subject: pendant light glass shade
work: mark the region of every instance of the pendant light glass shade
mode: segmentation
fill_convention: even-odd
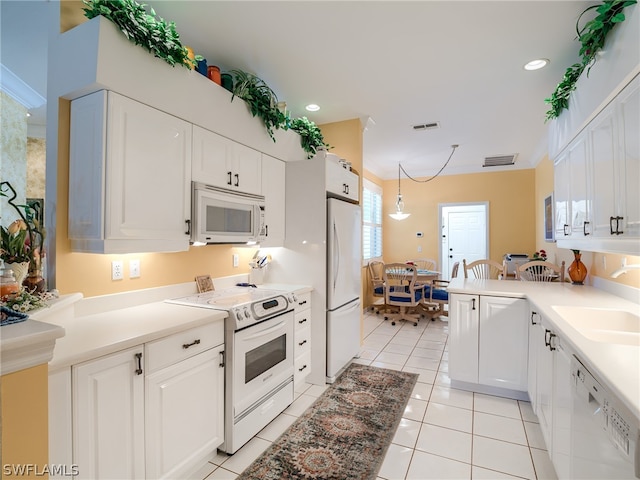
[[[400,188],[400,163],[398,169],[398,192],[396,204],[396,212],[388,215],[395,220],[404,220],[411,215],[403,212],[404,208],[404,204],[401,193]]]

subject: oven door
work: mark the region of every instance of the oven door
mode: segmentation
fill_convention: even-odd
[[[237,417],[276,387],[293,375],[293,310],[235,332],[233,336],[234,348],[232,372],[233,404],[233,417]]]

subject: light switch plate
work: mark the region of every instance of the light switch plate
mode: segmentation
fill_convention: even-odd
[[[138,278],[141,276],[140,267],[140,260],[138,259],[133,259],[129,261],[129,278]]]

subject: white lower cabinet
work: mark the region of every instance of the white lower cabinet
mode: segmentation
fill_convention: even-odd
[[[139,479],[184,478],[224,441],[224,334],[222,321],[187,330],[164,338],[75,365],[69,369],[50,374],[50,439],[61,444],[59,448],[50,447],[50,464],[77,465],[78,479]]]
[[[534,350],[533,356],[529,356],[534,363],[529,367],[536,370],[534,388],[530,382],[529,392],[545,443],[557,475],[559,479],[570,479],[571,419],[572,410],[571,373],[571,359],[572,353],[564,341],[551,326],[548,321],[533,308],[532,313],[531,336],[530,349]]]
[[[467,382],[492,387],[522,391],[527,391],[528,333],[527,317],[529,312],[527,301],[520,298],[515,298],[479,295],[450,294],[450,344],[449,348],[450,376],[452,380]]]
[[[146,398],[145,413],[145,443],[146,477],[155,479],[164,478],[179,478],[179,473],[197,465],[207,453],[214,451],[223,441],[224,423],[223,412],[224,372],[221,359],[224,347],[220,345],[188,359],[179,362],[146,376],[145,381]]]
[[[311,361],[311,330],[310,326],[311,320],[311,292],[296,295],[295,306],[294,349],[294,388],[296,388],[304,382],[310,371]]]
[[[78,468],[77,479],[145,479],[144,432],[144,379],[141,366],[143,346],[136,347],[83,363],[72,367],[73,403],[73,462]]]

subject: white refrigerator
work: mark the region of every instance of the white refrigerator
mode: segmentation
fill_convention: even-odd
[[[356,174],[341,167],[336,169],[323,154],[318,154],[311,160],[286,162],[286,232],[284,246],[270,249],[272,259],[264,281],[268,284],[295,284],[311,286],[311,369],[305,381],[318,385],[333,381],[342,368],[358,353],[360,343],[361,293],[361,208],[357,203],[359,195],[358,178]],[[341,191],[351,181],[354,185],[345,193]]]
[[[360,298],[361,284],[361,211],[360,206],[330,197],[327,201],[327,350],[327,382],[332,383],[343,368],[358,354],[360,346],[360,328],[361,306]]]

